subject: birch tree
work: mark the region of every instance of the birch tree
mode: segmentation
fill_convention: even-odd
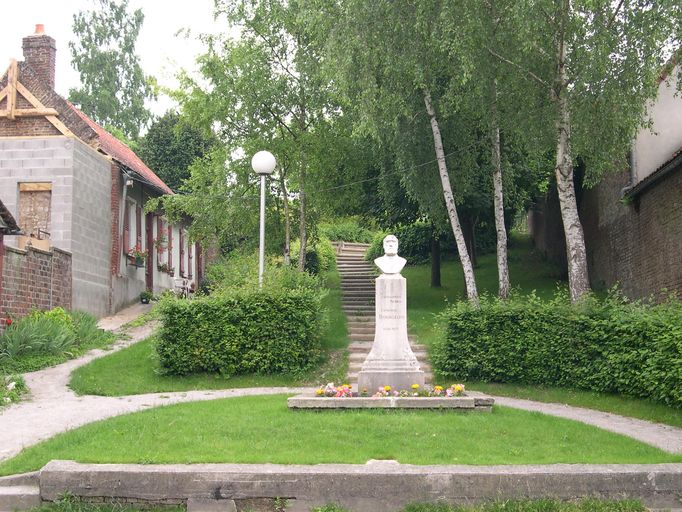
[[[586,163],[586,184],[594,184],[605,171],[624,164],[624,158],[635,131],[646,122],[645,113],[646,101],[656,94],[656,78],[665,60],[680,47],[679,31],[682,4],[674,0],[631,2],[626,1],[556,0],[521,0],[511,4],[500,28],[516,39],[516,44],[501,51],[489,45],[488,52],[515,72],[529,86],[538,88],[544,92],[552,108],[550,116],[537,121],[537,112],[529,112],[524,104],[518,105],[526,114],[530,125],[543,124],[554,131],[555,176],[566,242],[570,295],[574,303],[590,291],[585,241],[577,204],[574,177],[576,154]]]
[[[460,223],[446,158],[438,110],[438,98],[433,92],[441,92],[445,60],[438,38],[442,35],[434,32],[439,13],[439,2],[434,0],[415,4],[380,2],[368,0],[346,0],[332,15],[339,21],[331,32],[330,50],[335,69],[341,72],[341,80],[348,95],[360,103],[358,110],[361,115],[359,127],[379,137],[397,128],[399,119],[424,119],[431,128],[432,146],[447,214],[461,260],[468,299],[478,304],[478,293],[473,269]]]

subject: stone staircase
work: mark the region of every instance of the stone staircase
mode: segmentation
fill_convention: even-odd
[[[348,331],[350,340],[349,349],[350,354],[348,380],[357,390],[358,373],[372,346],[375,328],[375,286],[374,281],[378,274],[373,263],[365,261],[364,257],[369,245],[367,244],[342,242],[337,245],[337,265],[341,278],[342,300],[342,306],[347,318]],[[426,347],[415,343],[413,338],[409,337],[411,347],[420,364],[420,368],[425,371],[426,383],[432,383],[431,367],[429,363]]]
[[[11,512],[17,510],[25,510],[41,506],[40,492],[38,485],[38,472],[4,477],[0,477],[0,512]]]

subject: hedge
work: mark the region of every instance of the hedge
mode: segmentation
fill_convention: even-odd
[[[287,290],[277,289],[265,289],[261,291],[240,290],[234,293],[184,300],[169,298],[161,302],[160,309],[163,323],[157,348],[161,366],[169,373],[182,375],[200,372],[214,372],[226,375],[249,373],[295,373],[306,369],[316,360],[320,350],[320,334],[323,320],[322,293],[308,289]]]
[[[482,299],[480,310],[465,302],[454,304],[442,314],[444,334],[432,347],[432,359],[435,369],[442,374],[465,380],[477,380],[489,382],[538,384],[615,393],[649,399],[682,408],[682,303],[673,299],[658,305],[625,302],[615,295],[601,301],[591,298],[572,306],[564,293],[550,301],[543,301],[536,297],[518,297],[505,301],[487,297]]]

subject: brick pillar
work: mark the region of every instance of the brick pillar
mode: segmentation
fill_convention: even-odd
[[[53,90],[55,85],[56,49],[56,43],[53,38],[44,34],[44,28],[42,24],[37,24],[35,33],[24,38],[22,42],[23,53],[25,61],[38,76],[42,80]]]

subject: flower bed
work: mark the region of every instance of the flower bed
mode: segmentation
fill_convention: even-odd
[[[465,396],[465,386],[462,384],[452,384],[447,390],[442,386],[426,386],[422,388],[419,384],[413,384],[410,390],[402,389],[403,390],[394,389],[388,385],[380,387],[377,390],[371,397],[376,398],[397,397],[428,398],[426,397],[447,398]],[[336,387],[333,382],[328,384],[317,389],[315,395],[320,398],[324,397],[331,398],[345,398],[370,397],[368,389],[364,388],[359,392],[354,392],[351,385],[346,384]]]

